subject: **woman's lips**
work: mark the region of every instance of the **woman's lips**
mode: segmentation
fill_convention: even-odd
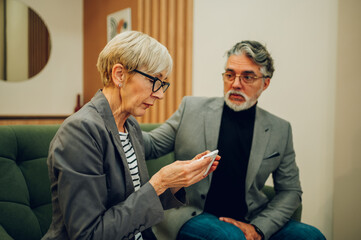
[[[143,103],[146,107],[147,108],[151,107],[152,105],[153,107],[153,104]]]

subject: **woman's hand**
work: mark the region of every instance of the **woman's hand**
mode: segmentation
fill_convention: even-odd
[[[180,188],[189,186],[201,180],[206,177],[209,173],[214,171],[217,167],[220,156],[217,155],[216,159],[213,164],[208,174],[204,175],[205,172],[208,166],[211,162],[211,158],[207,157],[203,159],[199,159],[203,156],[211,151],[207,151],[197,155],[197,156],[191,160],[185,161],[177,161],[164,167],[157,172],[149,181],[152,185],[157,193],[158,196],[163,193],[166,189],[171,188],[173,193],[177,192]]]

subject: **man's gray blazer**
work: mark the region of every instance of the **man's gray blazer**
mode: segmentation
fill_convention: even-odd
[[[149,228],[163,219],[164,208],[179,206],[180,202],[168,190],[159,197],[150,183],[144,156],[142,133],[136,120],[132,116],[127,119],[125,125],[137,158],[139,173],[142,187],[135,192],[130,172],[117,127],[108,102],[102,92],[98,91],[91,101],[66,120],[59,129],[50,145],[48,161],[49,173],[51,184],[53,215],[52,222],[48,231],[42,239],[132,239],[136,233],[142,232],[144,239],[155,237]]]
[[[253,139],[246,179],[246,203],[248,207],[247,220],[261,229],[267,239],[287,222],[300,204],[302,192],[299,179],[299,171],[295,161],[295,156],[293,145],[291,127],[289,123],[257,107],[255,121]],[[197,154],[207,150],[213,151],[217,148],[219,133],[224,102],[224,98],[185,97],[177,111],[163,124],[158,128],[149,133],[143,133],[145,147],[146,159],[158,157],[174,150],[176,160],[190,160]],[[190,218],[203,212],[205,202],[212,178],[212,174],[203,180],[187,188],[188,205],[180,208],[166,211],[165,216],[165,221],[156,227],[154,231],[159,238],[174,239],[180,228]],[[270,174],[272,173],[276,195],[271,202],[261,190]]]

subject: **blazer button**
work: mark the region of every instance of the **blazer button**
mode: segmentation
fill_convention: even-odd
[[[206,197],[203,193],[201,196],[201,200],[202,198],[204,200]]]
[[[196,212],[194,211],[192,214],[193,217],[196,216]]]

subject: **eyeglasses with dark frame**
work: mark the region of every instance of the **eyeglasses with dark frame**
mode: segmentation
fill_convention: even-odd
[[[240,81],[242,81],[247,84],[251,84],[258,79],[263,78],[267,78],[267,76],[260,76],[242,75],[238,75],[231,71],[227,71],[223,73],[222,72],[223,79],[224,81],[233,82],[235,81],[236,77],[239,77]]]
[[[156,77],[154,77],[138,70],[136,69],[132,70],[146,77],[152,82],[153,82],[152,90],[154,93],[158,91],[161,87],[163,91],[163,93],[167,90],[171,83],[165,82]]]

